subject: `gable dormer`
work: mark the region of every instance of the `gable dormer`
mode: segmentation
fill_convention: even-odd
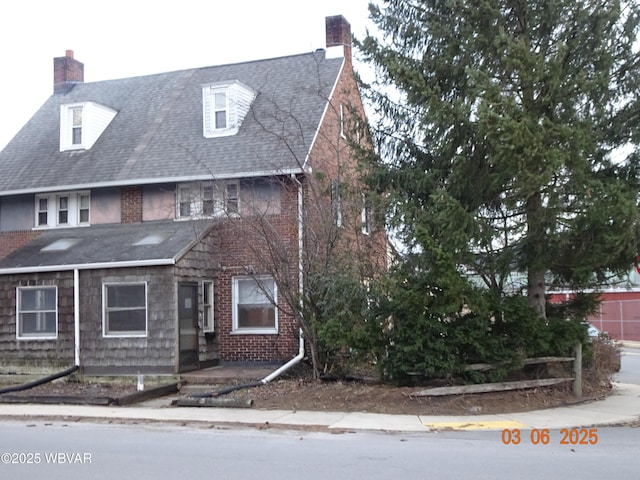
[[[203,86],[203,133],[205,138],[209,138],[235,135],[239,130],[241,124],[256,96],[256,92],[238,80],[227,82],[220,82]]]
[[[113,119],[117,112],[111,108],[92,102],[84,102],[61,105],[60,116],[60,151],[81,150],[87,150],[91,148]]]

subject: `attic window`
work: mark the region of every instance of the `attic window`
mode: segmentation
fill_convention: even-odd
[[[40,252],[46,252],[65,251],[69,249],[74,245],[79,242],[79,238],[63,238],[55,241],[42,248]]]
[[[247,86],[237,81],[231,81],[207,85],[203,86],[203,133],[205,138],[235,135],[239,130],[241,124],[256,96],[255,92]]]
[[[81,150],[89,150],[102,134],[113,119],[117,112],[105,106],[90,102],[61,105],[60,116],[60,151]]]
[[[82,145],[82,107],[74,107],[70,108],[71,120],[71,141],[72,145]]]

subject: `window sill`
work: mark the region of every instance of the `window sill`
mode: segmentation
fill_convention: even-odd
[[[104,333],[102,338],[147,338],[147,334],[146,333],[138,334],[133,333],[115,334],[108,334]]]
[[[33,341],[50,340],[57,340],[59,336],[55,335],[57,336],[17,336],[16,339],[20,341],[30,341],[35,340]]]
[[[237,329],[230,332],[231,335],[273,335],[278,334],[278,329],[252,329],[246,328],[248,329]]]

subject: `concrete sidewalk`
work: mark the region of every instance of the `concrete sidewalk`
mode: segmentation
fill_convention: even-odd
[[[460,416],[426,416],[361,413],[297,411],[220,408],[172,408],[150,404],[134,407],[117,407],[21,404],[0,404],[0,418],[28,418],[103,419],[113,421],[132,421],[228,424],[264,427],[268,426],[286,428],[320,427],[330,430],[365,430],[403,432],[425,432],[442,429],[453,430],[501,430],[505,428],[536,429],[547,428],[551,429],[609,425],[638,421],[640,417],[640,385],[615,384],[615,392],[604,400],[564,407],[529,412],[495,415]]]

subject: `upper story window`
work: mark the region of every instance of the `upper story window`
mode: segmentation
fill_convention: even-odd
[[[60,112],[60,151],[79,150],[85,150],[90,149],[102,134],[113,119],[117,112],[108,107],[91,102],[62,105]]]
[[[57,193],[37,195],[35,199],[35,222],[36,228],[57,227],[88,225],[90,221],[90,196],[89,192],[65,192],[63,193]]]
[[[206,138],[234,135],[237,133],[244,118],[248,112],[256,94],[251,88],[237,81],[210,84],[203,86],[203,133]]]
[[[370,201],[366,194],[362,192],[362,198],[361,221],[362,233],[368,235],[371,233],[371,208]]]
[[[214,124],[213,126],[214,130],[222,130],[227,128],[229,108],[228,103],[228,93],[227,89],[212,89],[212,94],[214,98],[213,106],[214,112]]]
[[[342,208],[341,187],[340,183],[337,179],[331,180],[331,205],[333,224],[337,227],[342,227],[343,223],[342,212]]]
[[[78,107],[74,107],[70,109],[71,117],[71,140],[72,145],[82,145],[82,112],[83,108],[80,106]]]
[[[236,216],[239,212],[239,185],[238,181],[220,181],[216,182],[196,182],[178,185],[177,192],[178,196],[177,201],[177,218],[190,218],[224,216]]]

